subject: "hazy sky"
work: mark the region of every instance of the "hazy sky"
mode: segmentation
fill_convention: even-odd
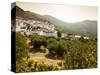
[[[21,2],[17,2],[16,5],[20,7],[26,11],[29,11],[37,13],[43,15],[50,15],[59,19],[66,22],[75,22],[85,20],[97,20],[97,15],[98,17],[97,12],[97,7],[91,6],[83,6],[69,5],[59,5],[55,4],[57,5],[53,4],[45,4],[41,3],[43,4],[37,3],[31,3]]]

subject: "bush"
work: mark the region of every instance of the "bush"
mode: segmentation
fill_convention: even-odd
[[[50,38],[47,40],[48,44],[50,44],[58,41],[54,38]]]
[[[37,35],[35,36],[33,36],[32,39],[32,43],[35,49],[39,49],[41,47],[39,46],[43,46],[42,45],[46,47],[47,45],[46,37],[45,36],[41,36]]]
[[[55,55],[59,57],[63,57],[63,56],[67,49],[66,44],[66,42],[61,40],[59,41],[57,41],[49,44],[48,47],[50,54],[51,54]]]
[[[47,65],[47,64],[35,62],[30,61],[28,62],[21,63],[18,65],[17,66],[16,72],[32,72],[45,71],[49,71],[60,70],[59,67],[60,66]],[[30,64],[31,64],[31,65],[30,66]]]
[[[96,50],[96,44],[93,44],[93,40],[92,42],[89,42],[83,43],[83,41],[78,40],[76,41],[70,42],[69,46],[68,44],[68,49],[65,55],[64,54],[65,58],[65,69],[76,69],[89,68],[93,68],[94,67],[95,68],[97,64],[97,60],[96,57],[97,59],[96,54],[97,56],[96,52],[97,48]]]
[[[60,38],[62,35],[60,31],[58,31],[57,34],[58,37]]]
[[[16,59],[17,61],[22,59],[23,57],[27,57],[28,56],[27,52],[28,44],[26,43],[27,39],[25,36],[18,32],[17,34],[16,32]]]

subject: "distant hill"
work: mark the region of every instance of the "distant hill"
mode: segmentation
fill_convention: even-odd
[[[16,6],[12,9],[11,13],[13,13],[11,15],[12,19],[18,18],[28,20],[29,19],[41,21],[46,21],[52,24],[53,24],[58,27],[63,29],[63,32],[70,33],[79,34],[80,35],[84,35],[92,37],[97,37],[97,21],[87,20],[79,22],[74,23],[64,22],[52,16],[48,15],[41,15],[33,12],[27,11],[25,11],[21,8],[17,6]],[[17,14],[14,14],[15,13]]]
[[[71,25],[70,27],[71,31],[78,33],[77,34],[89,36],[93,37],[97,37],[97,21],[90,20],[86,20],[84,21],[83,21],[71,24]]]
[[[62,27],[64,32],[69,33],[73,33],[85,36],[96,37],[97,37],[97,21],[95,20],[86,20],[79,22],[74,23],[64,22],[54,17],[47,15],[45,15],[45,16],[49,22],[55,25]]]

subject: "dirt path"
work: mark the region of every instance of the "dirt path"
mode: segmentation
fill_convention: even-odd
[[[29,53],[30,57],[30,60],[36,61],[40,63],[44,62],[43,63],[45,64],[57,66],[57,63],[62,62],[63,62],[63,60],[53,59],[52,59],[45,57],[46,53],[37,52],[35,53]]]
[[[48,55],[48,50],[46,53],[41,52],[37,52],[35,53],[29,52],[30,60],[35,61],[40,63],[44,63],[44,64],[57,66],[59,62],[65,62],[63,60],[59,59],[51,59],[46,57],[47,53]],[[27,39],[27,44],[29,44],[31,42],[30,39]]]

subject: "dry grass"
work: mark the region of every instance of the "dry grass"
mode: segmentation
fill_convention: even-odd
[[[37,53],[29,53],[30,59],[31,60],[35,61],[36,62],[43,63],[49,65],[57,66],[58,64],[59,63],[64,61],[60,59],[51,59],[44,56],[48,55],[45,53],[39,52],[35,52]]]

